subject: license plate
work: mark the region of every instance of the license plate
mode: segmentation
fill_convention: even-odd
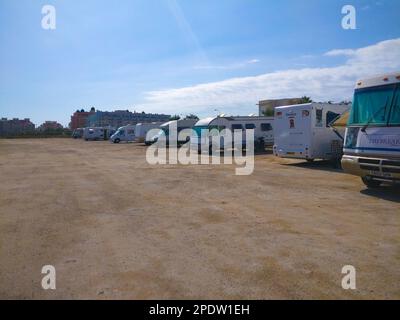
[[[385,178],[391,178],[392,176],[392,174],[391,173],[376,171],[370,171],[370,174],[373,175]]]

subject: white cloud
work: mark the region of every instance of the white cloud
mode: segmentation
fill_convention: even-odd
[[[260,62],[260,60],[256,59],[252,59],[250,60],[246,60],[248,61],[234,63],[222,65],[202,65],[194,66],[193,68],[198,70],[205,69],[227,70],[230,70],[243,68],[247,66],[255,64]]]
[[[318,101],[325,101],[329,100],[340,101],[351,97],[356,80],[360,78],[372,76],[376,74],[400,70],[400,38],[385,41],[366,47],[358,49],[332,50],[325,56],[345,55],[348,61],[338,66],[322,68],[308,68],[284,70],[255,76],[234,78],[222,81],[195,85],[187,87],[146,92],[146,109],[161,110],[165,112],[180,113],[194,112],[199,114],[210,113],[216,108],[227,113],[244,114],[255,111],[255,105],[259,100],[289,97],[309,96]]]
[[[326,56],[350,56],[355,54],[356,52],[355,50],[351,49],[335,49],[330,51],[329,51],[324,54]]]

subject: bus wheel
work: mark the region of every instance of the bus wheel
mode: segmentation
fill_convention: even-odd
[[[370,178],[366,177],[362,178],[363,183],[369,188],[377,188],[381,186],[382,182],[374,180]]]
[[[119,140],[118,138],[114,140],[114,143],[118,143],[116,144],[120,143],[120,138]]]

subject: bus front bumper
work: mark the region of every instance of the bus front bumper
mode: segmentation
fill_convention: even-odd
[[[362,156],[344,155],[342,159],[342,166],[345,172],[354,175],[359,176],[363,178],[367,177],[375,180],[392,183],[400,183],[400,160],[396,160],[380,158],[366,157]]]

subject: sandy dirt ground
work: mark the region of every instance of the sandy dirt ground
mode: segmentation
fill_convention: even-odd
[[[250,176],[235,176],[234,166],[178,165],[151,166],[145,161],[146,147],[136,144],[111,144],[107,142],[87,142],[69,139],[45,140],[0,140],[0,298],[35,299],[321,299],[400,299],[400,189],[387,187],[377,191],[367,190],[358,178],[333,169],[327,164],[278,159],[269,154],[256,156],[255,173]],[[351,264],[357,269],[357,291],[342,290],[342,268]],[[57,290],[44,291],[41,286],[43,265],[55,265]]]

